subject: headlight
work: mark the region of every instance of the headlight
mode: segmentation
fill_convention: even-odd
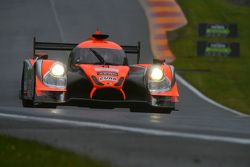
[[[65,69],[63,65],[58,63],[55,63],[51,69],[51,74],[55,76],[56,77],[60,77],[64,75],[65,73]]]
[[[171,89],[171,83],[167,76],[165,76],[164,72],[161,66],[155,66],[157,65],[153,66],[149,69],[149,73],[148,88],[151,93],[162,92],[166,92]]]
[[[167,77],[165,76],[162,80],[158,81],[149,81],[148,84],[148,88],[151,93],[167,92],[167,91],[171,89],[171,83]]]
[[[155,80],[158,81],[163,79],[164,75],[163,71],[161,67],[155,66],[154,68],[153,66],[150,72],[150,78],[151,80]]]
[[[67,76],[65,75],[66,71],[66,70],[65,66],[61,63],[59,62],[57,62],[53,64],[51,68],[43,77],[43,83],[48,86],[50,87],[63,88],[63,90],[66,86],[67,82]]]

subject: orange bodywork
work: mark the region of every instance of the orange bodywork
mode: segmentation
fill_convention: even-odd
[[[179,93],[176,81],[173,86],[170,90],[166,92],[156,93],[151,93],[152,96],[169,96],[171,97],[171,101],[174,102],[178,102]],[[162,65],[161,66],[163,69],[165,74],[172,83],[173,78],[170,66]],[[151,64],[139,64],[139,66],[146,67],[150,67],[153,65]]]
[[[177,87],[177,86],[176,82],[171,89],[172,90],[170,90],[166,92],[158,93],[154,93],[151,95],[164,96],[174,96],[178,97],[179,95]],[[172,83],[173,78],[170,66],[162,66],[163,69],[165,74],[169,79]]]
[[[36,75],[36,95],[38,96],[42,96],[46,95],[44,93],[47,91],[63,92],[66,92],[66,89],[56,88],[49,87],[43,84],[41,80],[40,82],[40,80]]]
[[[130,67],[121,65],[120,66],[110,65],[104,65],[82,64],[77,64],[74,66],[81,68],[86,75],[88,79],[92,83],[93,87],[89,94],[89,98],[92,99],[94,94],[95,94],[96,90],[101,89],[110,88],[115,89],[121,92],[125,101],[126,99],[126,94],[124,93],[123,86],[129,73]],[[46,96],[46,92],[50,91],[53,92],[62,92],[66,93],[66,88],[62,88],[50,87],[44,84],[42,80],[45,75],[49,72],[53,65],[57,61],[53,60],[48,60],[44,59],[41,66],[41,76],[36,75],[35,92],[37,96]],[[82,48],[106,48],[120,50],[124,50],[121,46],[115,43],[110,41],[97,39],[91,38],[79,44],[75,47]],[[166,96],[171,97],[171,102],[177,102],[179,95],[177,86],[176,81],[170,90],[165,92],[155,93],[150,92],[150,96]],[[160,65],[164,71],[166,77],[172,82],[173,79],[171,67],[168,65]],[[141,67],[148,68],[152,66],[152,64],[136,64]],[[32,66],[34,66],[35,62],[34,58],[29,60],[29,61]]]
[[[88,40],[81,43],[76,46],[79,48],[106,48],[113,49],[122,50],[121,46],[120,46],[117,44],[113,42],[104,40],[90,39],[92,40]]]
[[[66,89],[51,87],[48,86],[43,83],[40,78],[36,75],[36,84],[35,91],[37,96],[44,96],[46,91],[65,92],[66,92]],[[53,65],[56,61],[54,60],[43,60],[41,72],[42,76],[40,77],[43,78],[46,73],[49,72],[49,71]],[[34,61],[33,59],[33,63],[34,65]]]
[[[42,69],[42,76],[43,76],[50,70],[52,66],[56,61],[52,60],[43,60]]]
[[[33,66],[34,66],[35,60],[33,59],[29,59],[30,64]]]

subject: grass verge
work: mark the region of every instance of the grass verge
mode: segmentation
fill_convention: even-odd
[[[100,162],[93,160],[87,157],[81,156],[74,153],[68,152],[58,149],[53,148],[49,146],[40,144],[36,142],[32,141],[27,141],[10,137],[4,135],[0,135],[0,167],[18,167],[22,166],[31,167],[84,167],[108,167],[109,165],[104,164]]]
[[[211,98],[220,103],[227,106],[245,113],[250,114],[250,73],[250,24],[249,20],[250,12],[250,8],[241,6],[235,5],[226,0],[177,0],[185,14],[188,20],[188,25],[185,27],[175,32],[179,37],[174,41],[170,42],[170,46],[177,58],[174,64],[181,75],[193,85],[206,95]],[[196,42],[200,40],[219,42],[239,42],[241,46],[240,54],[240,58],[218,57],[198,57],[196,54]],[[238,25],[239,37],[235,38],[202,38],[198,37],[198,23],[237,23]]]

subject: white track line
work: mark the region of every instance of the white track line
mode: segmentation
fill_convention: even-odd
[[[187,88],[196,95],[207,102],[213,105],[222,109],[230,112],[239,116],[245,117],[249,117],[249,115],[242,113],[238,111],[234,110],[216,102],[203,94],[198,90],[190,84],[180,76],[181,75],[176,74],[176,78],[178,82],[179,82]]]
[[[117,130],[129,132],[138,133],[148,135],[160,136],[169,137],[176,137],[189,139],[193,139],[209,141],[213,141],[229,143],[248,145],[250,145],[250,138],[242,138],[234,137],[220,136],[204,134],[199,134],[182,132],[178,132],[170,131],[144,128],[132,127],[117,125],[102,123],[91,122],[81,121],[69,120],[53,118],[38,117],[34,116],[22,115],[12,114],[0,113],[0,117],[30,121],[34,121],[46,123],[52,123],[82,127],[88,127],[104,129],[109,130]]]
[[[58,16],[57,12],[55,8],[55,4],[54,0],[50,0],[50,3],[52,8],[53,14],[54,14],[56,23],[59,30],[60,36],[63,43],[65,41],[65,37],[63,31],[63,29]]]

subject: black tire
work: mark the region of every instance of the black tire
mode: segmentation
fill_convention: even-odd
[[[42,108],[55,109],[57,106],[57,104],[53,103],[40,103],[33,106],[36,108]]]
[[[22,99],[22,103],[23,107],[29,107],[29,108],[34,106],[33,101],[31,100]]]
[[[130,112],[135,112],[150,113],[161,113],[170,114],[174,108],[160,107],[154,107],[146,104],[142,105],[142,104],[140,105],[135,105],[130,107]]]
[[[33,107],[34,103],[33,105],[33,100],[30,100],[24,99],[23,95],[24,93],[24,67],[25,67],[23,63],[23,69],[21,83],[21,88],[20,97],[22,101],[22,106],[25,107]]]

